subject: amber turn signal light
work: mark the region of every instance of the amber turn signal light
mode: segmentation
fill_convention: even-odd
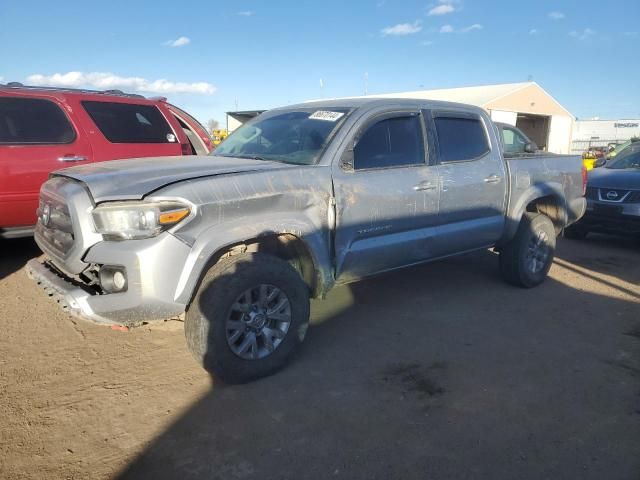
[[[159,224],[164,225],[168,225],[176,223],[188,216],[190,212],[189,209],[184,208],[186,209],[182,209],[165,212],[160,214],[158,218]]]

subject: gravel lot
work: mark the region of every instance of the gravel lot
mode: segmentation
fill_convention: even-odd
[[[334,291],[326,301],[313,303],[313,325],[303,348],[289,367],[273,377],[242,386],[222,386],[200,369],[187,351],[179,321],[122,333],[73,319],[62,313],[26,276],[22,265],[39,252],[31,241],[0,242],[0,478],[111,478],[412,479],[444,478],[463,479],[640,479],[640,244],[631,240],[594,236],[583,242],[560,240],[551,278],[538,289],[522,290],[501,283],[494,254],[482,252],[383,276]]]

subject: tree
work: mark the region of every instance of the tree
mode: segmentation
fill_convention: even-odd
[[[218,130],[220,127],[220,122],[214,119],[209,119],[207,122],[207,127],[210,133],[214,131],[214,130]]]

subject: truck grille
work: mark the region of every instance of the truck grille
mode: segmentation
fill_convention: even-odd
[[[37,229],[41,239],[45,241],[51,249],[60,256],[64,258],[73,246],[75,239],[71,217],[67,205],[58,198],[48,195],[44,191],[41,195],[37,212],[38,218]]]
[[[90,194],[80,182],[66,177],[54,176],[47,181],[41,187],[37,221],[34,238],[39,247],[44,251],[55,266],[69,277],[75,277],[87,269],[88,264],[83,261],[83,256],[91,246],[102,240],[102,236],[93,231],[93,225],[88,214],[94,206]]]

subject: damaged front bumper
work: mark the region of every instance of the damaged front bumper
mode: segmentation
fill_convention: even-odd
[[[35,259],[28,262],[26,269],[28,275],[53,299],[69,314],[98,324],[136,326],[147,322],[164,320],[178,317],[184,313],[186,305],[175,298],[178,279],[190,248],[170,234],[166,233],[152,239],[120,242],[101,242],[91,247],[84,257],[87,266],[118,265],[127,273],[127,290],[116,293],[107,293],[97,285],[85,284],[57,267],[55,262],[48,261],[43,263]]]
[[[45,292],[52,299],[65,311],[73,316],[85,319],[96,323],[110,325],[119,323],[102,316],[95,312],[89,305],[88,300],[92,295],[80,287],[73,284],[44,263],[42,263],[36,259],[31,259],[26,266],[26,270],[28,277],[35,281]]]

